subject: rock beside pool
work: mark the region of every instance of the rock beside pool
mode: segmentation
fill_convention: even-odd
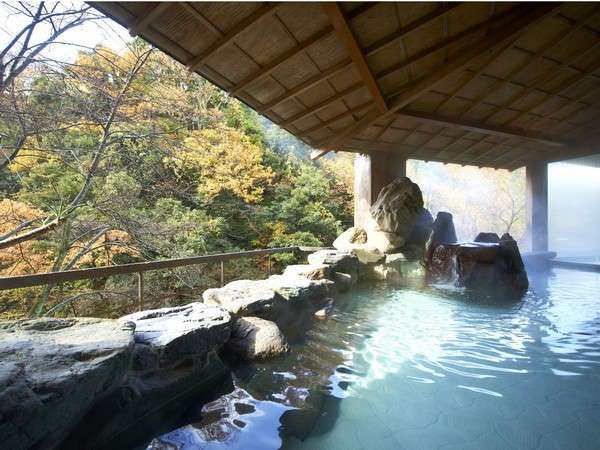
[[[150,368],[171,367],[188,358],[204,358],[208,352],[221,349],[229,338],[232,318],[229,313],[222,307],[195,302],[183,306],[142,311],[120,318],[121,323],[131,323],[135,324],[136,360],[133,368]]]
[[[379,231],[389,233],[393,233],[406,240],[410,234],[423,208],[423,200],[421,191],[418,185],[414,183],[407,177],[400,177],[384,187],[380,192],[377,199],[370,209],[370,213],[376,224]],[[369,235],[369,229],[366,234]]]
[[[202,295],[204,303],[210,305],[217,305],[222,307],[230,313],[236,316],[256,316],[268,319],[276,317],[281,308],[285,306],[286,301],[282,296],[270,288],[268,284],[261,280],[237,280],[229,283],[221,288],[215,288],[207,289]]]
[[[80,418],[92,408],[94,404],[114,391],[124,379],[130,365],[133,349],[133,326],[122,324],[118,321],[87,318],[59,319],[45,318],[0,323],[0,432],[3,448],[17,449],[34,448],[53,448],[59,446],[61,442],[77,424]]]
[[[234,322],[231,338],[228,343],[228,349],[248,360],[267,359],[277,357],[288,352],[289,348],[285,338],[276,324],[273,322],[256,317],[243,317]]]
[[[283,274],[288,275],[299,276],[307,278],[311,280],[331,279],[333,271],[330,265],[324,264],[301,264],[297,265],[290,265],[285,268]]]
[[[491,242],[472,242],[457,244],[441,244],[432,249],[426,266],[429,277],[436,281],[453,282],[460,286],[485,290],[491,293],[524,293],[528,287],[528,277],[516,242],[510,235],[504,234],[497,243]]]
[[[302,276],[286,274],[281,275],[273,275],[263,282],[277,294],[288,302],[292,306],[300,306],[304,303],[325,297],[329,294],[329,290],[333,287],[334,282],[328,279],[318,279],[314,280]]]
[[[354,285],[357,281],[350,275],[345,273],[339,272],[335,272],[333,278],[336,287],[339,292],[346,292],[350,290]]]
[[[310,264],[321,265],[325,264],[331,267],[333,271],[347,273],[357,279],[358,273],[359,261],[357,257],[348,252],[333,250],[319,250],[319,251],[312,253],[307,256],[308,261]]]
[[[75,433],[70,436],[64,448],[69,449],[92,448],[135,448],[135,440],[147,435],[147,430],[164,426],[165,422],[172,423],[186,411],[185,403],[192,400],[197,405],[213,400],[215,395],[222,393],[221,386],[228,385],[232,390],[230,370],[219,359],[219,354],[229,340],[233,326],[231,315],[221,307],[196,302],[184,306],[143,311],[122,317],[120,323],[135,325],[135,339],[134,362],[126,377],[113,392],[97,403],[82,420]]]
[[[333,243],[333,247],[341,251],[349,251],[357,245],[361,245],[367,243],[367,232],[363,228],[359,227],[351,227],[338,236]]]

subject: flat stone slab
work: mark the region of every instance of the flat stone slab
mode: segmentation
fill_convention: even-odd
[[[214,288],[206,290],[202,296],[205,304],[210,305],[217,305],[222,307],[235,316],[257,316],[265,318],[271,318],[275,316],[280,308],[285,305],[285,300],[277,293],[267,285],[264,280],[240,280],[229,283],[221,288]]]
[[[149,347],[150,355],[145,353],[147,363],[151,357],[156,359],[156,365],[161,366],[190,357],[203,357],[212,350],[218,351],[227,341],[230,335],[231,315],[224,309],[218,306],[195,302],[183,306],[142,311],[125,316],[119,319],[123,323],[131,322],[135,324],[135,343]]]
[[[115,389],[124,379],[130,364],[134,344],[133,327],[114,320],[83,318],[61,319],[46,318],[42,319],[0,322],[0,432],[3,448],[24,449],[33,447],[46,448],[56,448],[94,403]]]

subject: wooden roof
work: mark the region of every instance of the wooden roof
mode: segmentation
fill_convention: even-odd
[[[230,93],[316,149],[316,158],[332,150],[368,153],[377,151],[396,152],[409,158],[513,169],[535,160],[558,160],[600,152],[600,6],[596,3],[390,3],[362,3],[92,2],[93,6]]]

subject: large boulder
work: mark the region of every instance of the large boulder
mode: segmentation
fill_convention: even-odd
[[[402,177],[395,180],[383,188],[379,194],[377,199],[371,207],[370,212],[377,226],[379,231],[396,234],[402,237],[406,240],[410,234],[423,208],[423,202],[421,190],[418,185],[414,183],[407,177]]]
[[[219,358],[219,354],[229,340],[233,324],[231,315],[220,307],[196,302],[185,306],[144,311],[120,318],[120,323],[136,325],[134,363],[127,376],[112,393],[99,402],[82,420],[77,430],[64,445],[65,449],[95,448],[138,448],[150,429],[161,429],[167,424],[173,426],[189,407],[190,402],[199,405],[212,400],[226,389],[232,390],[230,371]]]
[[[435,280],[455,282],[459,286],[484,290],[492,294],[520,294],[526,291],[528,287],[528,277],[516,242],[510,235],[506,234],[497,242],[473,242],[457,244],[440,244],[433,249],[430,260],[426,263],[429,276]]]
[[[309,264],[320,265],[324,264],[331,266],[332,270],[338,272],[346,273],[350,275],[354,278],[356,278],[358,274],[359,261],[357,257],[351,253],[334,250],[320,250],[310,254],[307,257]]]
[[[232,334],[227,346],[233,352],[248,360],[265,359],[276,357],[281,355],[290,350],[285,338],[275,323],[256,317],[243,317],[235,321],[233,327]]]
[[[221,306],[235,316],[257,316],[268,319],[275,318],[280,310],[285,306],[285,299],[271,288],[263,280],[237,280],[229,283],[223,287],[207,289],[202,296],[205,304]]]
[[[365,244],[367,241],[367,233],[363,228],[359,227],[351,227],[338,236],[333,243],[333,247],[341,251],[348,251],[358,245]]]
[[[3,448],[17,449],[40,448],[56,448],[94,404],[114,391],[124,379],[130,365],[134,342],[132,326],[118,321],[86,318],[58,319],[45,318],[40,319],[6,322],[0,323],[0,432]]]
[[[131,323],[135,324],[136,362],[134,367],[147,369],[152,368],[169,367],[175,365],[188,358],[205,358],[210,351],[220,350],[229,338],[232,318],[229,313],[222,307],[195,302],[183,306],[142,311],[125,316],[119,320],[123,323]]]
[[[457,237],[452,214],[448,212],[438,212],[435,220],[432,225],[432,231],[429,239],[429,243],[434,245],[441,244],[452,244],[457,242]]]

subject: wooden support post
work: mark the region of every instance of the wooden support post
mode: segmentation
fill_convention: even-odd
[[[138,305],[138,311],[142,311],[144,307],[144,283],[143,272],[138,272],[137,275]]]
[[[220,264],[220,286],[223,287],[224,285],[224,261],[221,261]]]
[[[268,255],[268,276],[271,276],[272,266],[271,255]]]
[[[531,248],[532,252],[548,252],[548,166],[546,162],[536,162],[526,165],[526,172],[527,200],[527,216],[528,224],[527,228],[531,243]]]

